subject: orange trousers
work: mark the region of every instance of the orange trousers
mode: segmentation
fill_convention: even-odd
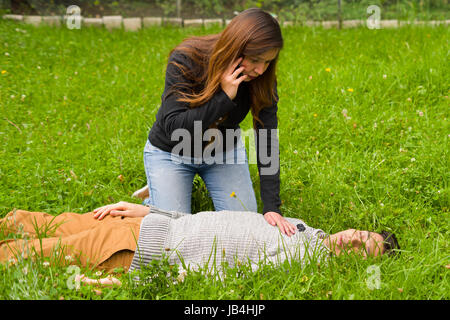
[[[0,264],[16,259],[20,256],[24,258],[38,256],[49,258],[50,262],[74,262],[84,267],[90,267],[110,271],[117,267],[123,267],[126,271],[131,263],[139,236],[140,224],[143,218],[114,217],[109,215],[101,220],[95,219],[92,212],[81,214],[68,212],[55,216],[46,213],[17,210],[9,213],[0,220],[0,230],[4,235],[21,234],[23,239],[9,239],[0,241]]]

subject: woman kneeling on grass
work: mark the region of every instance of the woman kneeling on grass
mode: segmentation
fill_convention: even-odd
[[[380,233],[351,229],[328,235],[320,229],[309,227],[301,219],[285,218],[297,227],[292,237],[282,234],[277,227],[267,224],[263,216],[256,212],[222,211],[210,211],[200,212],[194,215],[173,211],[162,210],[155,207],[123,202],[117,204],[107,205],[85,214],[65,213],[55,216],[45,213],[18,210],[10,212],[6,217],[0,220],[0,231],[6,236],[16,233],[28,233],[32,239],[8,239],[0,242],[0,262],[14,261],[20,257],[30,257],[34,255],[54,259],[55,253],[61,259],[70,254],[83,268],[89,266],[109,271],[119,267],[132,271],[137,270],[146,265],[152,260],[167,257],[170,264],[184,264],[194,269],[206,265],[219,268],[224,261],[233,267],[237,260],[243,262],[250,261],[255,269],[260,261],[278,264],[293,257],[307,264],[313,258],[318,261],[329,253],[339,255],[345,252],[358,252],[363,258],[393,253],[400,248],[394,234],[384,231]],[[89,283],[93,279],[83,278],[82,281]],[[36,238],[36,232],[40,233],[40,238]]]
[[[165,86],[160,107],[148,136],[144,151],[144,164],[148,186],[135,192],[136,196],[144,200],[144,204],[149,204],[164,210],[178,211],[190,213],[193,181],[196,173],[202,178],[213,201],[215,210],[258,211],[256,199],[249,170],[249,164],[239,125],[246,117],[248,113],[252,113],[254,133],[251,129],[251,137],[255,136],[256,160],[260,179],[260,193],[263,206],[262,213],[269,224],[276,225],[287,235],[293,234],[295,228],[281,214],[279,156],[277,132],[278,124],[277,114],[278,106],[276,67],[280,52],[283,47],[283,39],[278,21],[268,13],[258,8],[250,8],[237,15],[221,33],[203,36],[193,36],[186,39],[170,52],[166,71]],[[233,192],[240,198],[229,197]]]

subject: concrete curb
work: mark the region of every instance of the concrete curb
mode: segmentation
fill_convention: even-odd
[[[119,15],[115,16],[105,16],[101,18],[91,18],[79,16],[82,26],[104,27],[109,30],[118,29],[122,28],[127,31],[137,31],[143,28],[158,26],[158,27],[165,26],[196,28],[207,28],[215,26],[224,27],[230,23],[231,19],[187,19],[164,17],[132,17],[126,18]],[[22,22],[36,26],[44,25],[53,26],[65,26],[68,16],[40,16],[24,15],[6,14],[1,18],[15,21]],[[446,26],[450,24],[450,20],[412,21],[386,20],[380,20],[380,28],[396,28],[410,25],[421,26],[433,26],[444,25]],[[300,22],[288,21],[284,21],[279,23],[283,27],[297,26],[312,27],[321,27],[325,29],[339,28],[339,21],[306,21]],[[364,20],[346,20],[341,22],[343,28],[365,27],[368,23]]]

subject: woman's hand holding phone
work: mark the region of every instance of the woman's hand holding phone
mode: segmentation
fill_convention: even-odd
[[[239,84],[246,79],[248,79],[248,75],[245,75],[238,77],[242,72],[245,68],[239,65],[242,61],[243,57],[239,57],[226,71],[224,75],[222,76],[221,81],[221,85],[222,89],[228,96],[232,100],[235,98],[238,90]]]

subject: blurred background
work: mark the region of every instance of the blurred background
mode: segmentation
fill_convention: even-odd
[[[124,1],[110,0],[24,0],[0,0],[0,14],[45,15],[64,15],[69,5],[78,5],[81,9],[81,15],[85,17],[101,17],[107,15],[121,15],[125,17],[178,17],[183,19],[212,18],[232,19],[236,13],[251,7],[259,7],[272,13],[280,20],[298,21],[315,20],[319,21],[328,20],[353,20],[366,19],[368,15],[367,8],[371,5],[378,5],[381,10],[381,19],[386,20],[390,19],[407,20],[450,20],[449,0],[128,0]]]

